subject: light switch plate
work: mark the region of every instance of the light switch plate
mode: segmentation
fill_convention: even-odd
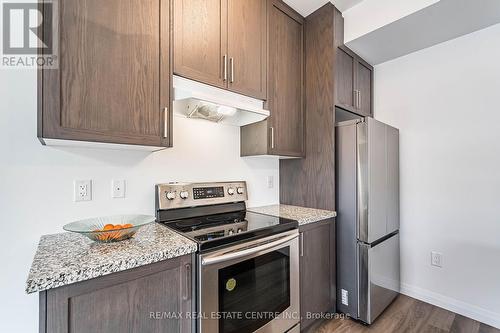
[[[125,198],[125,180],[113,180],[111,186],[112,184],[112,197],[115,198]]]
[[[74,200],[75,202],[86,201],[91,201],[92,199],[92,180],[75,180],[74,183]]]
[[[274,188],[274,177],[272,176],[268,176],[267,179],[267,187],[270,189]]]

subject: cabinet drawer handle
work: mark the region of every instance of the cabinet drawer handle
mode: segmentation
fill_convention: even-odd
[[[234,60],[231,56],[231,58],[229,58],[230,66],[230,83],[233,83],[234,81]]]
[[[358,109],[361,109],[361,92],[362,91],[358,90]]]
[[[164,131],[163,136],[164,138],[168,138],[168,125],[169,120],[168,107],[165,107],[164,110]]]
[[[303,233],[304,232],[300,233],[300,257],[303,257],[304,255],[304,237]]]
[[[224,55],[223,58],[223,80],[226,81],[227,81],[227,55]]]
[[[184,291],[183,300],[186,301],[191,299],[191,264],[187,264],[184,266],[185,270],[185,286]]]
[[[275,149],[273,148],[275,148],[274,132],[274,127],[271,127],[271,148]]]

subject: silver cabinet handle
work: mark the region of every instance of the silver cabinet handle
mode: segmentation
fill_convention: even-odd
[[[165,107],[164,110],[164,131],[163,136],[164,138],[168,138],[168,132],[169,118],[168,107]]]
[[[360,109],[361,99],[361,94],[359,90],[354,90],[354,105],[355,109]]]
[[[357,90],[353,90],[353,105],[356,110],[357,108]]]
[[[275,148],[274,133],[274,127],[270,127],[271,135],[271,148],[273,149]]]
[[[234,81],[234,60],[231,56],[229,59],[230,65],[230,83],[233,83]]]
[[[304,255],[304,235],[302,231],[300,234],[300,257],[303,257]]]
[[[223,80],[226,81],[227,81],[227,55],[224,55],[223,58]]]
[[[191,264],[187,264],[184,266],[185,270],[185,285],[183,297],[183,300],[186,301],[191,299]]]

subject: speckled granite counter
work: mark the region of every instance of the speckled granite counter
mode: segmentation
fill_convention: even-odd
[[[94,242],[84,236],[73,233],[62,233],[42,236],[29,273],[26,289],[27,294],[54,288],[149,264],[193,253],[198,249],[196,243],[184,237],[157,223],[152,223],[140,229],[132,239],[114,243],[103,244]]]
[[[302,225],[321,221],[329,218],[336,217],[336,212],[334,211],[323,210],[296,206],[286,205],[278,204],[280,205],[275,205],[265,206],[259,207],[247,208],[248,211],[286,218],[296,220],[298,221],[299,225]]]

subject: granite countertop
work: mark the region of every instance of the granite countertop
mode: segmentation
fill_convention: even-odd
[[[54,288],[106,275],[165,260],[193,253],[198,249],[196,243],[186,238],[158,223],[151,223],[139,229],[133,238],[115,243],[96,243],[82,235],[68,232],[42,236],[30,270],[26,286],[26,293],[32,293]]]
[[[279,204],[275,205],[265,206],[259,207],[247,208],[248,211],[270,215],[280,217],[296,220],[298,221],[299,225],[303,225],[307,224],[321,221],[329,218],[336,217],[336,212],[332,211],[317,209],[295,206]]]

